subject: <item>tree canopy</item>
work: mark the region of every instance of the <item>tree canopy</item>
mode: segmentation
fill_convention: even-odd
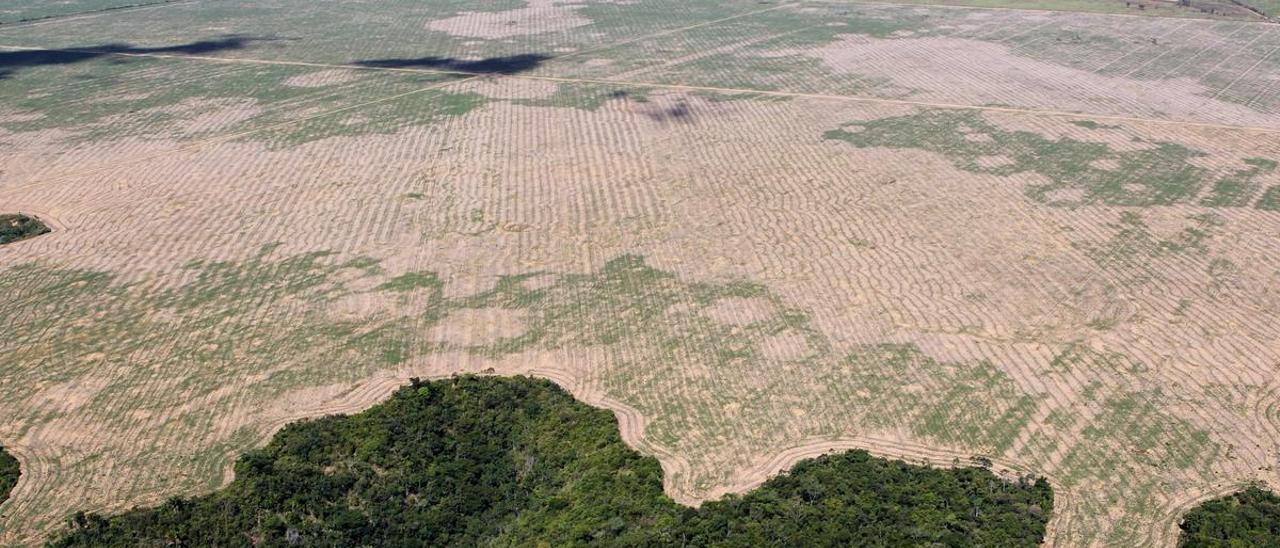
[[[0,245],[14,242],[50,232],[49,228],[38,219],[20,214],[0,214]]]
[[[1280,497],[1254,484],[1241,491],[1224,497],[1206,501],[1192,509],[1184,518],[1180,525],[1181,531],[1180,546],[1189,548],[1212,547],[1235,547],[1280,546]]]
[[[16,483],[20,474],[20,466],[18,461],[0,446],[0,505],[5,502]]]
[[[69,529],[52,543],[57,546],[218,545],[514,545],[745,546],[782,545],[850,545],[1033,546],[1041,543],[1052,507],[1052,491],[1045,480],[1004,481],[984,468],[938,469],[878,458],[860,450],[806,460],[746,495],[731,495],[695,509],[679,505],[663,494],[659,462],[629,449],[621,440],[614,415],[578,402],[550,382],[535,379],[462,376],[403,387],[388,401],[359,414],[304,421],[285,427],[266,447],[245,454],[235,463],[236,480],[221,490],[194,498],[175,498],[156,508],[138,508],[112,517],[80,513],[69,519]]]

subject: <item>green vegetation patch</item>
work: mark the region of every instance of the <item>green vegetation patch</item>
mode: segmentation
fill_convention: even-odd
[[[1209,171],[1192,163],[1190,159],[1206,156],[1202,152],[1171,142],[1149,142],[1149,147],[1137,150],[1117,150],[1105,143],[1078,140],[1070,137],[1052,139],[1030,131],[1007,131],[986,121],[977,110],[932,110],[914,114],[854,123],[826,132],[825,138],[845,141],[860,147],[886,147],[924,150],[945,155],[959,168],[970,172],[1006,176],[1033,172],[1048,179],[1048,183],[1028,185],[1025,192],[1033,200],[1055,206],[1098,204],[1122,206],[1156,206],[1190,202],[1200,194],[1210,178]],[[1253,178],[1274,171],[1275,161],[1258,158],[1244,160],[1248,166],[1217,182],[1203,205],[1238,206],[1248,202]],[[1103,126],[1090,123],[1084,126],[1099,129]]]
[[[391,133],[416,124],[427,125],[467,113],[485,102],[480,95],[425,88],[460,78],[453,75],[407,74],[355,69],[330,81],[306,82],[328,69],[293,66],[195,63],[181,60],[106,55],[79,62],[21,67],[5,80],[6,87],[0,91],[0,99],[18,115],[0,125],[13,133],[55,129],[66,130],[62,139],[70,143],[85,143],[142,135],[188,141],[240,134],[242,139],[267,140],[280,148],[331,137]]]
[[[1238,170],[1216,182],[1211,190],[1210,194],[1201,200],[1201,205],[1213,207],[1247,207],[1257,194],[1260,186],[1254,179],[1260,176],[1270,174],[1277,169],[1277,161],[1260,158],[1248,158],[1243,161],[1248,167]],[[1258,209],[1265,209],[1264,200],[1257,203]]]
[[[1280,211],[1280,185],[1276,185],[1269,187],[1258,201],[1255,206],[1258,209],[1268,211]]]
[[[960,363],[934,361],[912,344],[864,345],[844,354],[814,325],[808,312],[791,306],[763,285],[740,281],[690,282],[647,264],[643,257],[625,254],[584,275],[537,273],[502,277],[491,291],[441,302],[439,312],[427,312],[433,321],[450,322],[452,312],[464,309],[500,309],[522,312],[525,330],[518,335],[471,347],[439,347],[494,356],[536,350],[590,347],[607,349],[614,364],[604,381],[616,396],[653,418],[646,431],[649,438],[670,447],[702,452],[713,446],[744,442],[769,447],[787,443],[785,415],[798,411],[820,417],[836,412],[867,426],[908,427],[922,437],[998,454],[1008,446],[1034,413],[1037,403],[1003,371],[988,362]],[[798,367],[812,378],[802,402],[784,398],[766,405],[743,406],[728,417],[724,407],[759,398],[759,386],[792,384]],[[746,300],[769,311],[749,323],[737,324],[714,320],[718,307]],[[668,394],[673,381],[683,387],[685,396],[678,403],[663,397],[638,397],[634,394]],[[761,425],[749,440],[730,428],[736,422]],[[770,341],[786,341],[794,350],[784,353],[770,352]],[[554,276],[555,282],[531,289],[529,282],[537,276]]]
[[[137,509],[112,517],[78,513],[54,546],[219,545],[259,544],[362,545],[420,544],[425,545],[581,545],[585,544],[727,546],[798,545],[904,545],[911,544],[1037,546],[1042,540],[1053,501],[1051,488],[1044,479],[1006,482],[982,467],[943,470],[874,458],[862,450],[805,461],[745,496],[730,496],[697,509],[682,507],[663,495],[659,463],[626,447],[611,413],[581,404],[550,382],[521,377],[504,379],[464,376],[432,382],[413,381],[384,403],[357,415],[304,421],[284,428],[267,447],[243,455],[236,464],[236,478],[228,487],[200,498],[176,498],[155,509]]]
[[[50,228],[36,218],[21,214],[0,214],[0,245],[16,242],[51,232]]]
[[[1242,491],[1220,498],[1205,501],[1191,510],[1180,524],[1181,534],[1179,545],[1186,548],[1213,547],[1235,547],[1280,546],[1280,497],[1256,485],[1251,485]]]
[[[51,2],[32,2],[25,0],[0,0],[0,24],[34,21],[52,18],[159,4],[176,0],[62,0]]]
[[[883,428],[892,428],[901,424],[910,424],[915,434],[949,444],[961,444],[995,454],[1001,454],[1009,447],[1036,410],[1036,401],[1019,388],[1003,371],[986,361],[968,364],[938,362],[910,344],[884,344],[867,346],[848,356],[844,362],[849,369],[851,386],[860,387],[854,398],[860,408],[867,410],[866,423]]]
[[[1101,267],[1159,267],[1156,259],[1179,253],[1205,254],[1209,251],[1207,242],[1214,234],[1222,219],[1214,214],[1196,215],[1188,217],[1184,226],[1175,234],[1164,236],[1154,233],[1140,214],[1132,211],[1125,211],[1120,214],[1118,222],[1106,224],[1114,232],[1107,240],[1098,242],[1085,241],[1073,242],[1073,246],[1080,249]]]
[[[8,498],[11,491],[16,484],[21,472],[19,462],[0,445],[0,504],[3,504]]]
[[[441,89],[430,89],[393,101],[381,102],[358,108],[334,113],[326,116],[307,117],[295,123],[284,125],[255,133],[245,139],[266,140],[275,148],[284,148],[331,137],[392,134],[412,126],[432,125],[453,117],[464,115],[488,102],[483,96],[473,93],[457,93]]]
[[[1121,126],[1102,124],[1092,120],[1073,120],[1069,122],[1074,125],[1088,129],[1119,129]]]

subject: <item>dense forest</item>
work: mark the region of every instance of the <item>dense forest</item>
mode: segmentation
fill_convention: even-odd
[[[837,545],[1033,546],[1040,544],[1052,506],[1052,491],[1045,480],[1003,481],[985,468],[937,469],[877,458],[861,450],[804,461],[744,496],[730,496],[695,509],[676,504],[662,492],[660,464],[623,444],[613,414],[580,403],[550,382],[534,379],[463,376],[402,387],[390,400],[357,415],[330,417],[291,424],[264,448],[243,455],[235,465],[236,480],[208,496],[173,499],[157,508],[137,509],[113,516],[77,514],[69,520],[69,529],[52,543],[59,546],[218,545],[540,545],[688,545],[692,546]]]
[[[16,484],[20,473],[20,469],[19,462],[2,447],[0,447],[0,504],[3,504],[7,499],[11,491]]]
[[[0,214],[0,245],[18,241],[50,232],[49,228],[38,219],[20,214]]]
[[[1182,530],[1180,547],[1240,547],[1280,546],[1280,497],[1255,485],[1235,494],[1204,502],[1192,509],[1184,518],[1180,526]]]

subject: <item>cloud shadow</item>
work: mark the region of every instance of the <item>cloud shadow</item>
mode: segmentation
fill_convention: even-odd
[[[23,69],[44,66],[73,64],[113,55],[173,54],[194,55],[208,54],[223,51],[245,49],[250,43],[268,39],[234,35],[214,39],[197,41],[179,45],[156,47],[140,47],[125,43],[105,44],[93,46],[53,49],[34,49],[10,51],[0,51],[0,79],[6,78]]]
[[[358,61],[356,65],[378,68],[424,68],[480,74],[514,74],[534,69],[552,56],[542,54],[517,54],[519,55],[492,57],[476,60],[466,60],[449,57],[430,56],[415,58],[397,58],[366,60]]]

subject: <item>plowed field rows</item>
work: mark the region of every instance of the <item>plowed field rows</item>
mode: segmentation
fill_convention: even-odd
[[[372,406],[409,378],[472,372],[536,374],[618,414],[625,441],[663,461],[669,494],[687,503],[749,488],[803,457],[853,447],[942,466],[988,458],[1001,470],[1047,476],[1056,492],[1049,544],[1160,546],[1174,543],[1179,516],[1197,502],[1257,479],[1279,487],[1280,360],[1280,33],[1261,23],[847,3],[663,2],[239,2],[226,0],[90,14],[0,30],[0,210],[39,215],[55,232],[0,248],[0,443],[23,463],[21,479],[0,513],[0,544],[39,542],[76,510],[108,511],[213,489],[229,480],[231,461],[291,420]]]

